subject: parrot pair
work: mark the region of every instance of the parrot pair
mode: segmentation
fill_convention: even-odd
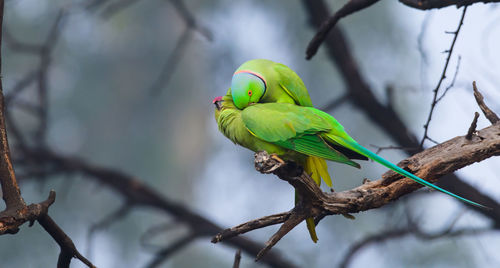
[[[293,161],[301,165],[319,186],[322,178],[328,187],[332,187],[332,181],[327,169],[326,160],[342,163],[355,167],[360,168],[359,164],[352,159],[365,160],[371,159],[400,174],[428,187],[442,192],[474,206],[485,207],[479,204],[452,193],[422,179],[395,165],[360,145],[351,137],[347,134],[342,125],[333,116],[313,107],[308,91],[300,78],[293,70],[282,64],[263,59],[254,59],[246,62],[239,67],[233,75],[230,88],[225,96],[217,97],[213,100],[215,107],[215,117],[220,131],[233,142],[251,150],[255,152],[262,151],[277,155],[286,160]],[[310,217],[306,222],[311,238],[315,243],[318,239],[315,230],[314,220]]]

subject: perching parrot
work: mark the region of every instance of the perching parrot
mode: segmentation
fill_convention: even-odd
[[[350,165],[359,168],[359,164],[350,159],[371,159],[402,175],[410,178],[424,185],[442,192],[475,206],[485,207],[479,204],[449,192],[422,179],[402,169],[361,146],[345,132],[343,127],[336,119],[320,110],[313,108],[306,88],[298,76],[290,69],[284,65],[265,60],[253,60],[242,65],[234,74],[230,89],[224,97],[218,97],[214,99],[215,108],[215,117],[220,131],[228,138],[234,142],[253,151],[266,151],[271,154],[275,154],[286,160],[290,160],[302,165],[307,173],[319,184],[321,177],[331,188],[331,180],[327,170],[325,159]],[[306,220],[313,241],[317,240],[314,228],[314,221]]]
[[[231,83],[231,92],[235,106],[239,109],[243,109],[252,103],[290,103],[302,106],[312,107],[313,105],[306,87],[298,75],[291,69],[288,66],[265,59],[254,59],[244,63],[237,69],[233,75]],[[332,182],[327,169],[326,161],[321,158],[310,156],[300,161],[305,170],[315,181],[319,186],[322,178],[329,187],[332,187]],[[306,222],[311,238],[315,243],[318,239],[315,230],[314,218],[308,218]],[[363,155],[356,155],[356,159],[361,159],[368,160]]]

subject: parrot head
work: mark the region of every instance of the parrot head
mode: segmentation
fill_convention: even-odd
[[[266,90],[267,85],[265,80],[262,75],[248,70],[239,70],[233,75],[231,83],[231,88],[233,101],[235,105],[238,109],[243,109],[252,104],[259,102]]]

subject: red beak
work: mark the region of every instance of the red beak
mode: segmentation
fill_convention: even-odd
[[[219,97],[215,97],[212,102],[214,105],[217,101],[221,101],[223,97],[221,96],[217,96]]]

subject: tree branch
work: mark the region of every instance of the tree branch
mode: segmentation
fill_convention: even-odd
[[[196,213],[187,207],[163,196],[136,178],[115,170],[102,167],[90,164],[78,158],[63,156],[48,150],[26,147],[24,153],[24,157],[42,166],[58,166],[58,172],[65,173],[81,173],[93,179],[119,194],[132,206],[146,206],[166,213],[174,217],[178,222],[186,224],[190,229],[191,233],[197,238],[211,237],[218,233],[222,228],[211,221]],[[263,245],[242,237],[235,237],[224,242],[229,246],[241,249],[247,253],[255,256]],[[273,267],[295,267],[295,265],[278,254],[274,253],[265,256],[261,261]]]
[[[271,172],[292,185],[300,197],[295,207],[292,211],[266,217],[246,223],[239,226],[252,225],[252,230],[283,222],[282,226],[278,232],[270,238],[265,247],[257,254],[257,259],[260,257],[300,222],[306,218],[322,215],[334,215],[359,212],[381,207],[423,186],[410,179],[391,171],[384,173],[381,180],[371,181],[351,190],[340,192],[326,193],[322,192],[315,182],[299,167],[291,163],[283,164],[271,157],[265,152],[258,152],[255,161],[256,169],[263,173]],[[500,125],[493,125],[477,132],[479,139],[467,140],[464,136],[460,136],[421,152],[400,162],[399,166],[430,182],[435,182],[441,177],[469,165],[500,154]],[[225,233],[227,237],[235,236],[238,231],[245,232],[249,229],[235,227],[222,231],[212,240],[216,242],[223,240]],[[500,215],[500,206],[490,208],[493,214]]]
[[[69,236],[57,225],[49,215],[44,214],[36,220],[40,223],[40,224],[52,237],[56,241],[60,247],[61,251],[58,259],[57,268],[69,267],[72,258],[76,258],[86,265],[91,268],[96,268],[90,261],[80,254],[80,253],[76,248],[73,242]]]
[[[412,155],[421,151],[417,138],[408,128],[402,120],[395,112],[392,107],[382,104],[375,96],[365,79],[360,72],[356,62],[349,48],[348,43],[341,30],[340,26],[332,28],[331,32],[325,41],[328,54],[341,74],[347,87],[349,94],[351,103],[358,107],[371,121],[377,125],[390,137],[399,145],[404,148],[404,150],[408,155]],[[497,201],[468,184],[452,173],[440,180],[439,185],[451,190],[455,193],[470,199],[476,200],[489,207],[499,207],[500,205]],[[319,27],[322,21],[328,18],[328,7],[323,0],[302,0],[308,12],[311,24],[316,28]],[[470,207],[488,217],[496,222],[497,226],[500,226],[500,213],[494,213],[491,211],[482,210],[475,207]]]
[[[492,124],[497,124],[500,120],[500,118],[484,103],[484,99],[482,95],[479,91],[476,85],[476,83],[474,80],[472,84],[473,86],[474,96],[480,108],[486,117]]]
[[[319,47],[323,42],[331,29],[335,26],[340,19],[351,14],[366,8],[374,4],[380,0],[350,0],[332,16],[328,19],[323,22],[319,28],[317,32],[310,42],[306,50],[306,59],[311,59],[316,53]]]
[[[500,0],[398,0],[402,3],[410,7],[422,10],[426,10],[438,8],[442,8],[455,5],[458,9],[459,7],[471,5],[477,3],[491,3],[500,2]]]

